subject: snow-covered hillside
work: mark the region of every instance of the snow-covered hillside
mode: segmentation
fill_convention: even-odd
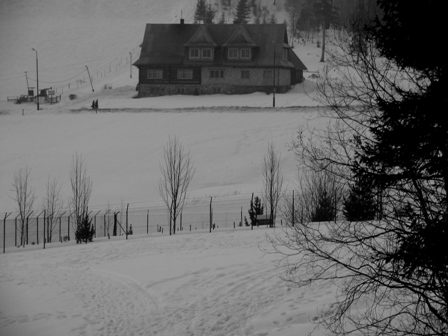
[[[330,301],[335,289],[333,285],[324,283],[299,289],[292,287],[280,279],[273,262],[277,256],[264,254],[263,250],[270,248],[265,235],[274,233],[273,228],[227,232],[183,235],[92,243],[30,252],[18,251],[0,255],[0,335],[67,336],[91,335],[96,336],[129,336],[142,335],[175,336],[288,336],[307,335],[314,327],[313,322],[319,318],[320,307]],[[318,331],[314,336],[324,336],[323,331]]]

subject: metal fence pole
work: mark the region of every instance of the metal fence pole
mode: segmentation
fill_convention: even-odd
[[[45,249],[46,243],[45,228],[46,216],[46,212],[44,209],[43,213],[44,211],[44,216],[43,231],[44,236],[43,245],[43,249]]]
[[[95,215],[94,218],[94,236],[96,239],[97,235],[96,236],[97,229],[96,219],[97,215],[102,211],[100,209]]]
[[[6,240],[5,242],[6,232],[6,220],[9,215],[11,215],[11,213],[5,213],[5,216],[3,222],[4,226],[3,224],[3,253],[5,253],[5,248]]]
[[[110,209],[108,209],[104,215],[104,235],[106,238],[106,216],[110,211]],[[108,234],[107,235],[110,240],[109,232],[108,229],[107,232]]]
[[[128,238],[128,213],[129,203],[127,204],[126,213],[126,241]]]
[[[17,248],[17,218],[21,215],[17,215],[15,218],[15,245]]]
[[[36,230],[37,234],[36,235],[36,240],[37,240],[36,242],[38,246],[39,243],[39,218],[42,213],[44,213],[44,224],[45,222],[45,210],[40,213],[39,214],[36,219]],[[43,230],[44,234],[44,240],[45,238],[45,224],[44,227],[44,232]]]
[[[211,234],[212,228],[212,223],[213,219],[212,214],[212,196],[210,199],[210,227],[209,229]]]
[[[62,238],[61,225],[62,217],[65,213],[65,210],[61,215],[60,213],[59,220],[59,240],[62,244]]]
[[[29,217],[32,215],[33,211],[27,216],[26,221],[26,237],[25,237],[26,239],[25,240],[27,246],[29,242],[28,236],[29,230]],[[25,243],[23,246],[24,248]]]

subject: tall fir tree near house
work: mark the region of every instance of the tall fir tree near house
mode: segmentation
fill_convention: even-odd
[[[206,18],[207,14],[207,5],[206,0],[197,0],[196,8],[194,16],[194,23],[205,23]]]
[[[237,6],[234,20],[234,24],[247,24],[250,22],[251,14],[251,5],[249,1],[250,0],[239,0]]]

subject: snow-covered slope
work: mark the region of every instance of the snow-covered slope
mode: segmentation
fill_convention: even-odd
[[[297,289],[280,280],[273,263],[277,256],[263,254],[263,249],[271,249],[264,235],[274,233],[272,228],[205,234],[182,235],[94,243],[29,252],[17,251],[0,256],[0,335],[67,336],[89,335],[96,336],[128,336],[143,335],[176,336],[286,336],[307,335],[314,327],[312,322],[318,319],[320,307],[330,301],[335,289],[333,285],[324,283]],[[319,331],[314,336],[324,336],[323,331]]]

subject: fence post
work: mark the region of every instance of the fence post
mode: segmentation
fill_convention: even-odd
[[[15,218],[15,245],[17,248],[17,219],[19,216],[18,214]]]
[[[103,228],[104,226],[104,235],[106,238],[106,216],[110,211],[110,209],[108,209],[104,215],[104,223]],[[107,229],[107,233],[108,239],[110,239],[109,232]]]
[[[36,217],[36,243],[38,246],[39,242],[39,217],[41,213]],[[44,225],[43,236],[45,240],[45,227]],[[45,218],[44,219],[45,221]]]
[[[25,238],[26,245],[28,245],[29,239],[28,240],[29,226],[29,217],[32,215],[33,211],[27,216],[26,221],[26,238],[25,236],[26,240]],[[24,243],[23,248],[25,245]]]
[[[96,219],[97,215],[102,211],[100,209],[95,215],[94,218],[94,236],[96,239],[97,235],[96,237],[97,227]]]
[[[113,236],[117,236],[117,223],[118,221],[117,216],[120,212],[119,210],[118,212],[114,212],[114,221]]]
[[[6,220],[9,215],[11,215],[11,213],[5,213],[5,216],[3,222],[4,226],[3,224],[3,253],[5,253],[5,245],[6,229]]]
[[[36,242],[38,246],[39,243],[39,218],[42,213],[44,213],[44,224],[45,222],[45,210],[40,213],[39,214],[36,219],[36,233],[37,231],[36,238]],[[44,231],[43,229],[44,234],[43,235],[45,240],[45,224],[44,226]]]
[[[128,238],[128,213],[129,203],[127,204],[126,213],[126,241]]]
[[[62,244],[62,239],[61,224],[62,217],[65,213],[65,210],[64,212],[60,214],[59,219],[59,240]]]
[[[212,223],[213,219],[212,214],[212,198],[211,196],[210,203],[210,234],[212,230]]]
[[[43,245],[44,250],[45,248],[46,243],[45,230],[45,226],[46,216],[46,212],[44,209],[43,213],[44,211],[44,217],[43,230],[44,236]]]
[[[149,234],[149,209],[147,212],[147,234]]]

